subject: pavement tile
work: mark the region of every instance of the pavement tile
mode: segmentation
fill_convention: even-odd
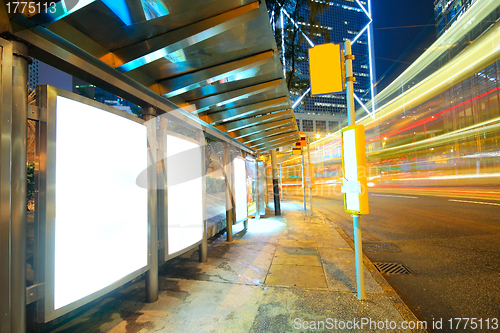
[[[322,266],[302,266],[291,264],[272,264],[265,282],[266,285],[286,286],[312,288],[327,288],[324,272]]]

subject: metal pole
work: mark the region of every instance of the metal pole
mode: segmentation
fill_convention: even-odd
[[[348,125],[354,125],[355,123],[354,95],[353,94],[354,90],[353,81],[353,75],[352,62],[351,41],[347,39],[344,44],[345,54],[346,86],[347,109],[348,117]]]
[[[362,252],[362,240],[360,224],[361,215],[352,215],[353,217],[354,240],[355,248],[356,274],[357,278],[357,297],[361,300],[366,298],[365,293]],[[346,40],[344,44],[345,55],[346,81],[346,95],[347,101],[348,125],[355,125],[355,115],[353,89],[353,74],[352,63],[353,57],[351,49],[351,40]]]
[[[302,166],[302,181],[303,195],[304,211],[306,211],[307,210],[306,205],[306,195],[305,182],[305,178],[304,161],[304,156],[302,147],[301,146],[301,151],[302,163],[301,168]]]
[[[311,215],[313,214],[313,210],[312,191],[312,171],[311,167],[310,148],[310,138],[308,134],[307,136],[307,148],[308,160],[309,180],[308,186],[309,188],[310,210]]]
[[[282,166],[280,162],[279,167],[279,172],[280,188],[280,197],[282,201],[283,199],[283,195],[282,178]]]
[[[353,219],[354,238],[355,250],[356,273],[357,272],[356,278],[357,284],[357,295],[358,299],[362,300],[366,298],[365,289],[363,269],[363,262],[362,243],[360,221],[360,215],[352,215]]]
[[[207,238],[207,234],[206,199],[206,184],[205,180],[206,172],[206,165],[205,161],[206,155],[205,146],[206,142],[205,141],[205,137],[202,130],[198,130],[196,134],[198,140],[201,148],[201,173],[203,181],[202,182],[203,207],[203,229],[202,242],[199,246],[199,262],[207,262],[208,243]]]
[[[166,118],[164,124],[160,118],[160,126],[156,127],[157,145],[157,161],[161,161],[158,166],[159,170],[157,174],[157,214],[158,218],[157,222],[158,226],[158,235],[159,247],[158,260],[159,264],[164,263],[166,259],[168,244],[168,196],[167,171],[166,148]]]
[[[232,192],[232,186],[233,188],[232,179],[232,163],[230,153],[230,146],[228,143],[224,143],[224,164],[226,180],[226,225],[227,241],[232,243],[233,239],[232,226],[235,218],[234,214],[235,210]]]
[[[27,84],[28,78],[28,46],[20,42],[13,41],[12,108],[12,127],[11,184],[11,213],[12,222],[11,240],[12,244],[11,251],[11,284],[12,288],[11,299],[11,328],[12,332],[26,332],[26,244],[27,222],[27,145],[28,90]]]
[[[157,137],[156,136],[156,126],[155,115],[156,113],[153,107],[149,106],[143,108],[143,119],[150,122],[147,123],[148,147],[148,157],[149,161],[148,174],[148,216],[149,238],[149,259],[150,267],[146,275],[145,283],[146,287],[146,302],[149,303],[154,302],[158,300],[158,239],[157,222],[158,218],[157,213],[157,179],[156,146]]]
[[[12,192],[11,183],[12,178],[11,174],[12,132],[12,74],[12,59],[13,55],[12,48],[12,43],[4,39],[0,39],[0,45],[1,49],[0,54],[2,61],[0,65],[0,95],[0,181],[0,283],[0,332],[12,332],[11,327],[12,310],[11,303],[11,248],[11,224],[12,218],[11,195]]]
[[[277,167],[277,163],[276,150],[274,149],[270,151],[272,165],[273,183],[274,204],[275,210],[275,215],[281,215],[280,201],[279,186]]]
[[[261,197],[260,188],[260,180],[259,165],[258,156],[255,163],[255,169],[256,173],[255,180],[256,201],[256,207],[255,220],[260,220],[260,195]]]

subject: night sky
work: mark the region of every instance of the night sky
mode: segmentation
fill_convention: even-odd
[[[372,0],[371,7],[372,7],[375,56],[376,77],[376,81],[380,80],[384,74],[386,74],[385,81],[393,79],[406,68],[410,64],[404,63],[414,61],[436,38],[436,31],[434,19],[434,0]],[[432,24],[431,26],[423,27],[428,24]],[[420,26],[418,27],[408,27],[410,26]],[[394,62],[399,59],[400,62]],[[391,71],[387,72],[391,67]]]

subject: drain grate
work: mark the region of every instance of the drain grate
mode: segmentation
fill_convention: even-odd
[[[378,271],[384,274],[397,274],[402,275],[411,274],[410,270],[402,264],[397,262],[375,262],[374,264]]]

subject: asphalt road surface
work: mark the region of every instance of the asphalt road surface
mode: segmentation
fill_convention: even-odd
[[[362,216],[361,223],[365,254],[374,262],[400,262],[412,272],[408,275],[383,275],[418,318],[427,321],[430,332],[463,332],[467,331],[500,332],[500,191],[495,188],[374,188],[369,193],[370,214]],[[317,194],[313,196],[313,208],[340,224],[345,233],[353,239],[352,218],[343,210],[343,198],[337,190],[325,187],[317,189]],[[290,189],[284,199],[302,200],[302,189]],[[476,318],[477,329],[473,331],[470,319],[466,328],[464,319],[459,322],[452,318]],[[432,329],[432,323],[442,320],[442,330]],[[483,329],[478,329],[481,318]]]

